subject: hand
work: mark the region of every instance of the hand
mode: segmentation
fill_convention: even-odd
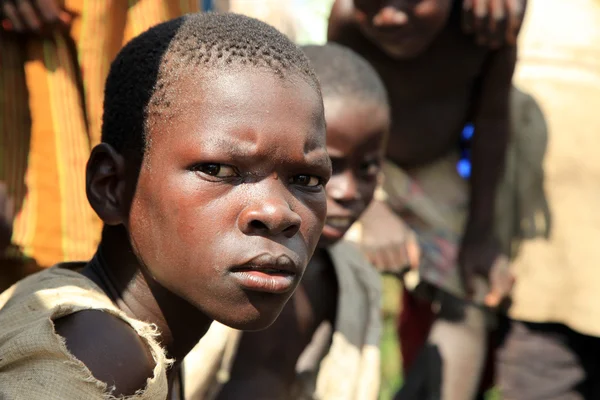
[[[55,0],[0,0],[0,12],[2,16],[2,28],[7,31],[14,31],[18,33],[27,33],[44,34],[50,31],[54,27],[68,27],[72,21],[72,16],[67,12],[59,8]]]
[[[487,45],[493,48],[497,48],[504,44],[515,45],[517,36],[521,27],[526,7],[527,0],[463,0],[463,28],[466,33],[474,33],[479,44]]]
[[[362,240],[361,245],[370,262],[381,272],[387,273],[400,274],[407,268],[418,268],[420,257],[420,249],[414,235],[408,227],[384,202],[375,200],[371,204],[361,219],[363,225]]]
[[[502,255],[497,258],[492,267],[489,276],[489,289],[485,297],[484,302],[485,305],[491,308],[495,308],[501,306],[503,301],[509,296],[515,281],[514,275],[510,271],[509,259],[504,255]]]
[[[11,242],[14,210],[14,202],[11,196],[8,195],[7,189],[5,183],[0,182],[0,253],[2,253]]]
[[[488,283],[490,280],[490,271],[501,255],[499,244],[492,234],[486,234],[477,229],[467,228],[463,240],[459,254],[458,260],[462,280],[468,296],[470,297],[475,294],[475,280],[477,277],[482,278]]]

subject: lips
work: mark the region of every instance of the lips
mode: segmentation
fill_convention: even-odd
[[[348,217],[328,217],[326,220],[326,224],[333,227],[337,229],[347,229],[351,226],[354,221],[354,218]]]
[[[294,289],[296,281],[301,277],[301,269],[300,264],[287,255],[274,255],[265,253],[253,258],[242,265],[236,266],[230,269],[230,273],[233,278],[237,280],[238,284],[247,290],[261,292],[277,294],[284,294]]]
[[[322,235],[332,239],[341,239],[355,221],[355,218],[348,216],[328,216],[325,224]]]
[[[411,30],[403,28],[389,27],[372,27],[369,33],[372,39],[373,39],[377,42],[383,43],[389,45],[399,46],[406,42],[411,40],[415,37],[415,33]]]

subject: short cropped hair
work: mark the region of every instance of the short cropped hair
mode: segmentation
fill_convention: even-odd
[[[310,45],[302,48],[310,61],[320,82],[323,98],[342,97],[352,97],[364,100],[373,100],[388,107],[387,92],[383,83],[375,69],[362,57],[349,48],[333,43],[320,46]]]
[[[202,13],[188,15],[157,25],[133,39],[121,50],[112,64],[106,81],[102,133],[102,141],[111,145],[120,153],[142,158],[148,143],[147,131],[149,115],[160,114],[168,109],[176,99],[176,93],[169,93],[173,84],[182,74],[248,68],[268,70],[283,78],[292,74],[300,76],[320,93],[318,80],[307,58],[299,48],[274,28],[255,19],[235,14]]]

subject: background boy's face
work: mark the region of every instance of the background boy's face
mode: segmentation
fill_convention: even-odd
[[[327,127],[327,147],[332,163],[332,176],[326,188],[327,196],[327,218],[319,244],[320,248],[331,245],[340,239],[364,211],[372,199],[377,185],[377,180],[384,154],[384,139],[390,123],[389,111],[385,106],[374,101],[349,98],[324,98]]]
[[[262,329],[272,323],[295,289],[318,242],[326,212],[325,184],[330,176],[330,163],[326,152],[322,102],[317,91],[297,75],[282,79],[270,73],[248,68],[238,72],[224,71],[200,78],[192,74],[178,79],[173,88],[177,96],[164,118],[152,118],[148,121],[150,145],[145,154],[130,212],[128,231],[137,257],[160,284],[198,308],[210,317],[238,329]]]
[[[409,58],[417,56],[427,48],[447,23],[452,8],[452,0],[354,0],[358,22],[365,35],[390,56],[396,58]]]

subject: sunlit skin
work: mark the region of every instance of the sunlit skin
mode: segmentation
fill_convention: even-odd
[[[326,215],[325,185],[331,174],[330,160],[326,151],[323,107],[320,93],[303,78],[291,72],[282,78],[267,70],[234,68],[212,72],[203,71],[179,77],[172,86],[177,100],[160,113],[151,113],[148,122],[148,145],[140,167],[107,144],[101,144],[92,151],[87,172],[87,190],[90,203],[106,225],[97,256],[82,272],[101,287],[120,308],[135,318],[156,324],[161,334],[160,340],[177,364],[167,373],[172,385],[182,359],[204,334],[214,319],[241,330],[264,329],[274,321],[296,288],[317,245]],[[56,321],[57,332],[65,337],[69,349],[90,368],[97,378],[117,387],[117,393],[128,394],[144,386],[145,379],[152,374],[152,362],[139,338],[129,338],[128,328],[112,328],[106,333],[98,318],[114,318],[107,314],[83,311]],[[140,365],[139,372],[115,376],[113,362],[128,359],[127,365]],[[96,352],[100,347],[106,355],[98,358]],[[103,347],[109,337],[114,346]]]
[[[313,257],[298,289],[275,323],[266,330],[259,332],[243,333],[231,374],[231,379],[219,394],[219,399],[280,399],[291,398],[291,393],[296,377],[296,365],[300,356],[312,339],[317,328],[325,321],[335,325],[338,291],[336,274],[326,248],[338,242],[350,227],[360,216],[372,199],[384,153],[384,140],[390,121],[388,106],[364,99],[349,96],[342,98],[324,98],[327,127],[327,149],[332,160],[332,177],[326,187],[327,197],[327,220],[318,248]],[[330,337],[321,338],[323,346],[328,346]]]
[[[220,74],[213,79],[182,80],[178,108],[168,119],[150,123],[152,144],[143,164],[129,218],[129,229],[134,250],[156,280],[215,319],[239,329],[261,329],[272,322],[297,285],[314,249],[325,212],[324,184],[329,178],[330,165],[324,146],[323,125],[319,100],[316,90],[299,78],[286,82],[268,73],[241,72],[234,74]],[[241,276],[239,270],[247,270],[256,265],[282,272],[269,278]]]

